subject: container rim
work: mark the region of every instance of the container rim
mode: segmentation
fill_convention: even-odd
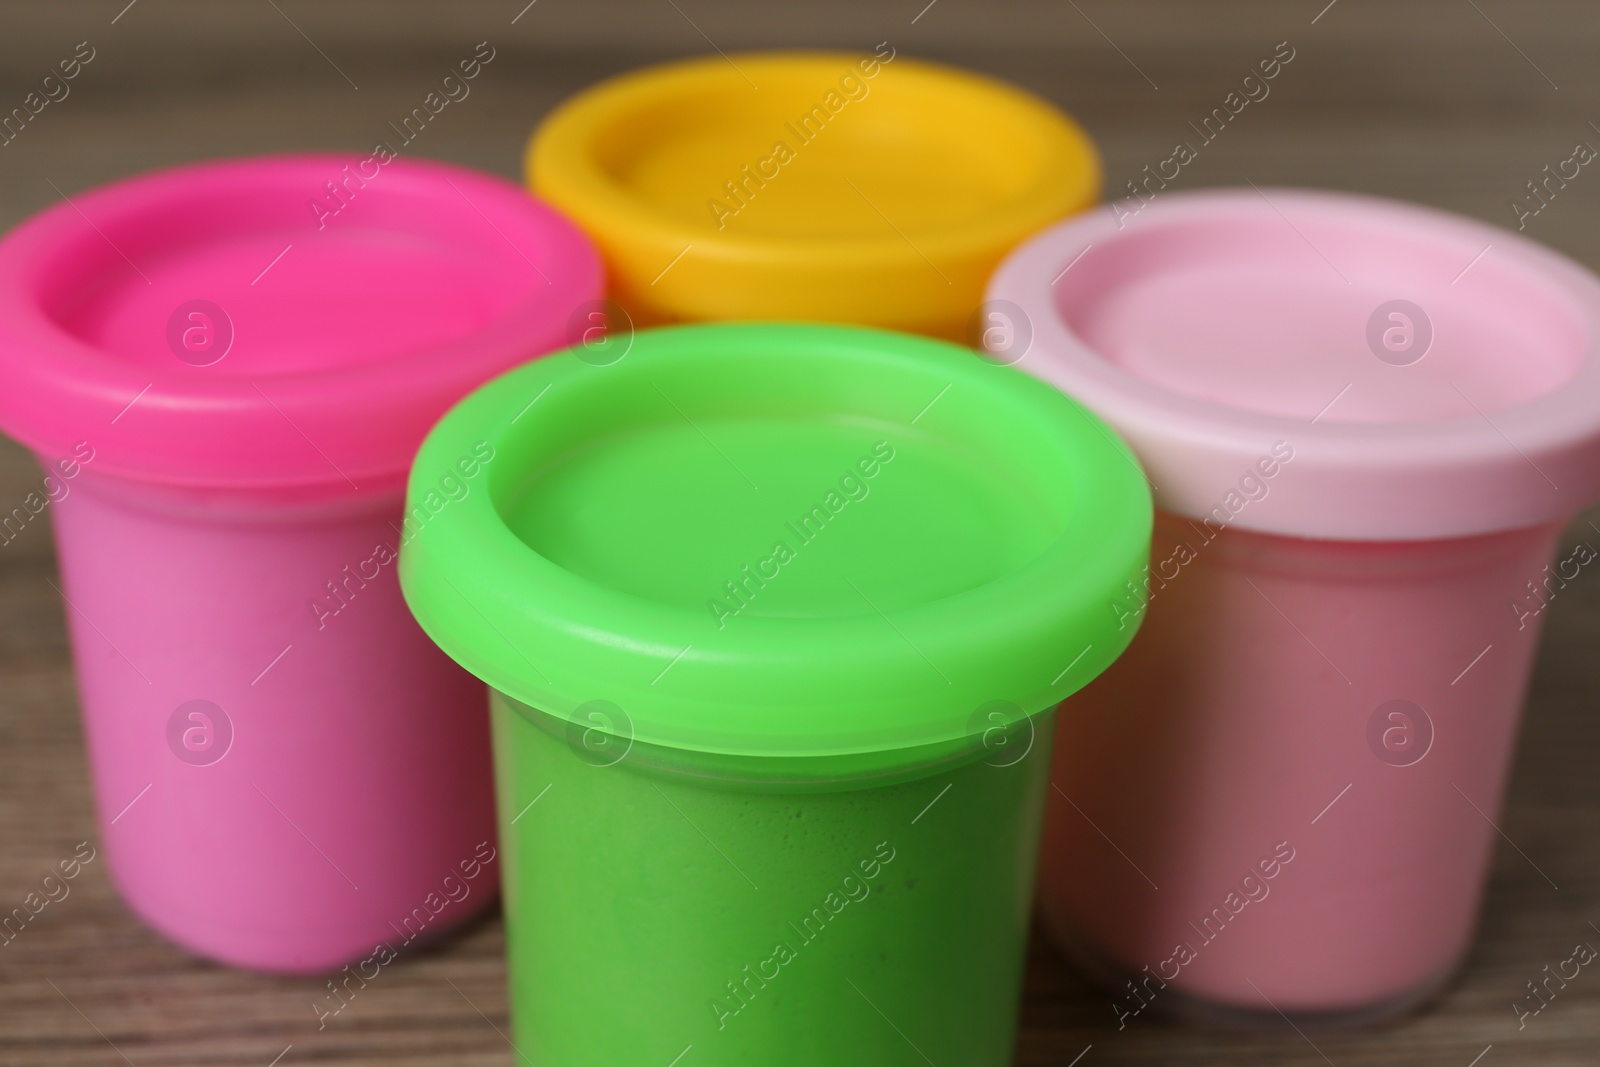
[[[1051,103],[1029,92],[979,73],[902,56],[879,66],[871,94],[837,114],[842,126],[854,108],[869,109],[891,86],[900,101],[893,136],[940,147],[959,140],[976,174],[993,174],[974,195],[985,205],[958,222],[896,219],[894,206],[875,193],[869,222],[837,232],[820,232],[797,221],[781,233],[745,229],[741,220],[717,227],[710,212],[652,202],[622,175],[647,152],[625,128],[660,129],[667,124],[642,117],[673,101],[678,122],[714,138],[750,123],[736,117],[740,95],[786,93],[807,100],[822,100],[841,77],[878,61],[874,53],[806,51],[719,54],[662,64],[614,77],[570,97],[545,118],[528,141],[524,165],[529,187],[576,218],[604,250],[617,282],[617,300],[667,308],[669,319],[800,319],[861,323],[958,337],[980,298],[983,282],[1005,253],[1040,227],[1090,206],[1099,197],[1101,167],[1097,151],[1084,129]],[[806,166],[808,149],[775,118],[765,149],[793,142],[795,162],[763,172],[775,184],[796,180],[774,175]],[[874,142],[872,164],[879,169],[916,166]],[[724,178],[747,181],[736,171],[707,182],[706,201],[730,196],[717,184]],[[868,284],[879,297],[868,302],[858,294]],[[766,165],[758,156],[745,162],[760,169]]]
[[[663,93],[680,93],[716,112],[710,101],[723,99],[729,91],[748,90],[744,75],[778,84],[816,75],[825,81],[874,54],[839,51],[773,51],[697,57],[658,64],[611,78],[569,97],[547,116],[531,136],[526,149],[527,171],[535,188],[557,202],[573,194],[593,203],[598,217],[609,217],[608,229],[639,231],[641,239],[659,238],[678,247],[693,241],[695,253],[749,264],[759,258],[865,256],[884,262],[923,261],[906,240],[887,225],[842,238],[798,234],[785,239],[730,229],[709,234],[639,200],[599,160],[607,129],[637,113],[658,107]],[[1070,117],[1040,97],[998,79],[945,64],[899,56],[889,68],[935,102],[937,94],[957,91],[1004,114],[1009,126],[1030,133],[1040,154],[1035,172],[1021,194],[996,200],[993,210],[982,219],[913,234],[927,253],[957,254],[961,247],[993,245],[1012,229],[1086,207],[1099,191],[1099,158],[1086,132]],[[931,113],[914,132],[925,136],[938,127]],[[1063,185],[1061,174],[1071,173],[1073,182]],[[1000,153],[995,166],[1005,166]]]
[[[568,319],[578,307],[601,296],[602,276],[597,252],[570,222],[505,179],[453,165],[413,158],[379,160],[375,154],[292,154],[218,160],[167,168],[69,195],[20,224],[0,245],[0,427],[40,454],[63,454],[83,438],[95,445],[97,472],[152,483],[199,487],[394,490],[425,431],[450,404],[492,374],[567,342]],[[121,251],[136,240],[148,245],[153,274],[166,256],[196,255],[240,235],[264,232],[294,243],[322,241],[320,269],[347,259],[352,273],[395,246],[424,243],[436,257],[494,256],[531,267],[507,309],[463,337],[361,362],[339,361],[250,375],[211,373],[173,357],[169,366],[98,346],[65,325],[55,307],[64,292],[86,300],[112,282],[136,285],[145,272]],[[325,235],[310,204],[350,170],[369,176],[348,202],[368,217],[328,223]]]
[[[1148,489],[1131,454],[1098,420],[1048,386],[947,342],[864,329],[815,325],[718,324],[642,330],[621,362],[599,367],[572,349],[514,370],[474,392],[442,419],[425,441],[412,473],[399,575],[407,602],[425,631],[464,667],[513,700],[588,727],[588,711],[601,707],[597,728],[666,748],[736,756],[824,757],[871,753],[927,753],[928,746],[965,746],[1002,723],[983,712],[1000,701],[1006,723],[1051,708],[1102,671],[1132,638],[1140,613],[1126,599],[1147,558],[1152,515]],[[1034,469],[1010,474],[1049,499],[1050,535],[1025,561],[1014,555],[973,587],[929,592],[885,610],[831,599],[808,614],[747,614],[722,627],[699,599],[650,597],[566,567],[532,547],[507,521],[536,481],[566,469],[564,460],[622,441],[645,419],[691,419],[717,434],[720,419],[767,426],[802,449],[816,439],[791,429],[808,421],[884,437],[904,454],[943,457],[951,449],[993,460],[997,440],[1010,460]],[[880,535],[844,529],[819,565],[831,582],[866,558],[856,548]],[[477,488],[446,501],[437,489],[471,455],[481,466]],[[923,469],[900,491],[932,499],[952,491]],[[942,387],[949,392],[923,416],[918,412]],[[723,462],[705,448],[706,471]]]
[[[1447,212],[1380,198],[1324,191],[1269,187],[1161,193],[1134,213],[1114,204],[1050,228],[1018,248],[995,273],[986,292],[991,305],[1015,307],[1031,326],[1032,346],[1016,365],[1076,397],[1123,434],[1151,474],[1158,507],[1197,520],[1297,537],[1361,540],[1417,540],[1468,536],[1568,518],[1600,498],[1600,280],[1584,266],[1515,233]],[[1304,418],[1221,403],[1129,371],[1076,331],[1061,308],[1074,286],[1126,283],[1121,274],[1106,284],[1110,249],[1198,224],[1254,225],[1263,222],[1323,234],[1347,229],[1353,246],[1379,232],[1392,236],[1394,246],[1423,247],[1470,271],[1437,282],[1488,306],[1496,278],[1511,277],[1544,295],[1577,325],[1576,366],[1563,382],[1529,400],[1462,418],[1347,422]],[[1262,500],[1216,510],[1229,492],[1243,501],[1237,483],[1276,448],[1293,455]]]

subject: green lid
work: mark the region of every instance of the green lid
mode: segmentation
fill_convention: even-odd
[[[405,597],[424,630],[462,666],[517,701],[565,719],[594,700],[622,709],[594,721],[628,720],[630,740],[692,752],[734,756],[831,757],[919,750],[969,741],[993,726],[982,710],[1002,701],[1029,715],[1051,707],[1098,675],[1132,639],[1137,611],[1126,588],[1146,563],[1152,516],[1149,492],[1132,455],[1096,417],[1043,383],[951,344],[892,333],[833,326],[724,324],[640,331],[622,358],[579,348],[532,362],[483,386],[448,413],[425,440],[411,474],[400,571]]]

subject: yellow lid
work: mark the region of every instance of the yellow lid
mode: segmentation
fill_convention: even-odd
[[[611,273],[612,295],[640,325],[673,320],[766,319],[837,321],[964,338],[990,272],[1013,246],[1047,224],[1096,201],[1101,178],[1098,155],[1084,131],[1065,114],[1032,94],[985,76],[900,57],[885,43],[874,54],[768,53],[715,56],[653,67],[606,81],[567,100],[544,121],[529,143],[526,162],[531,188],[577,221],[601,247]]]

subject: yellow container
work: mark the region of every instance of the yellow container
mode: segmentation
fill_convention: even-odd
[[[898,56],[886,43],[871,54],[821,53],[732,54],[667,64],[612,78],[569,99],[548,116],[528,144],[526,163],[530,188],[571,216],[600,245],[609,267],[613,297],[639,325],[686,320],[771,319],[849,322],[966,339],[990,272],[1013,246],[1040,228],[1097,201],[1101,175],[1096,149],[1077,123],[1044,100],[995,79]]]

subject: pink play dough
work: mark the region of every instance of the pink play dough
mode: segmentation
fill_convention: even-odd
[[[341,510],[279,506],[215,515],[141,485],[134,492],[86,472],[54,514],[90,757],[113,880],[133,910],[162,933],[193,951],[238,965],[270,970],[319,971],[371,953],[375,943],[454,925],[494,898],[496,876],[476,878],[468,896],[433,915],[423,902],[430,892],[444,898],[441,881],[494,835],[482,685],[440,655],[404,609],[392,561],[379,565],[376,546],[398,547],[398,508],[388,498]],[[176,708],[195,698],[215,703],[231,724],[231,745],[215,763],[190,766],[170,751],[167,723]],[[319,620],[307,606],[314,600],[340,609]],[[323,584],[331,580],[341,589],[344,605]]]
[[[1600,497],[1600,280],[1572,261],[1499,229],[1419,207],[1339,194],[1252,189],[1162,194],[1130,220],[1099,211],[1053,228],[1017,249],[991,280],[987,310],[1031,342],[1013,361],[1090,406],[1130,442],[1152,482],[1158,510],[1148,581],[1106,609],[1142,629],[1119,662],[1063,707],[1041,869],[1041,909],[1057,937],[1116,987],[1113,1008],[1124,1026],[1146,1006],[1233,1018],[1258,1014],[1353,1022],[1402,1011],[1435,992],[1464,955],[1476,920],[1529,673],[1536,650],[1549,561],[1564,522]]]
[[[428,514],[401,516],[402,482],[421,436],[452,402],[497,373],[566,343],[572,314],[602,294],[597,255],[569,223],[509,182],[452,166],[399,159],[367,172],[357,158],[300,156],[212,163],[160,172],[80,194],[28,220],[0,244],[0,424],[54,466],[57,456],[91,455],[53,512],[101,829],[113,879],[132,908],[163,934],[195,952],[239,966],[292,973],[325,970],[449,929],[494,899],[499,874],[480,862],[495,846],[483,688],[426,640],[401,601],[393,557],[404,539],[427,535]],[[493,450],[462,458],[460,478],[441,489],[446,505],[479,487]]]
[[[1407,1007],[1437,988],[1459,963],[1472,932],[1496,834],[1485,816],[1497,818],[1542,613],[1520,630],[1509,604],[1548,561],[1561,524],[1448,541],[1385,543],[1310,541],[1231,529],[1209,542],[1186,520],[1160,512],[1152,558],[1167,559],[1180,541],[1195,551],[1174,580],[1157,589],[1140,634],[1109,673],[1064,704],[1060,725],[1073,739],[1056,750],[1054,782],[1041,863],[1041,909],[1056,936],[1122,976],[1156,974],[1155,1003],[1181,995],[1227,1007],[1315,1014]],[[1395,698],[1418,704],[1431,720],[1432,743],[1415,765],[1388,765],[1369,749],[1368,724],[1377,709]],[[1257,866],[1282,842],[1293,858],[1268,880]],[[1424,728],[1398,721],[1394,744],[1419,743]],[[1141,1005],[1125,996],[1116,1002],[1127,1012]]]

